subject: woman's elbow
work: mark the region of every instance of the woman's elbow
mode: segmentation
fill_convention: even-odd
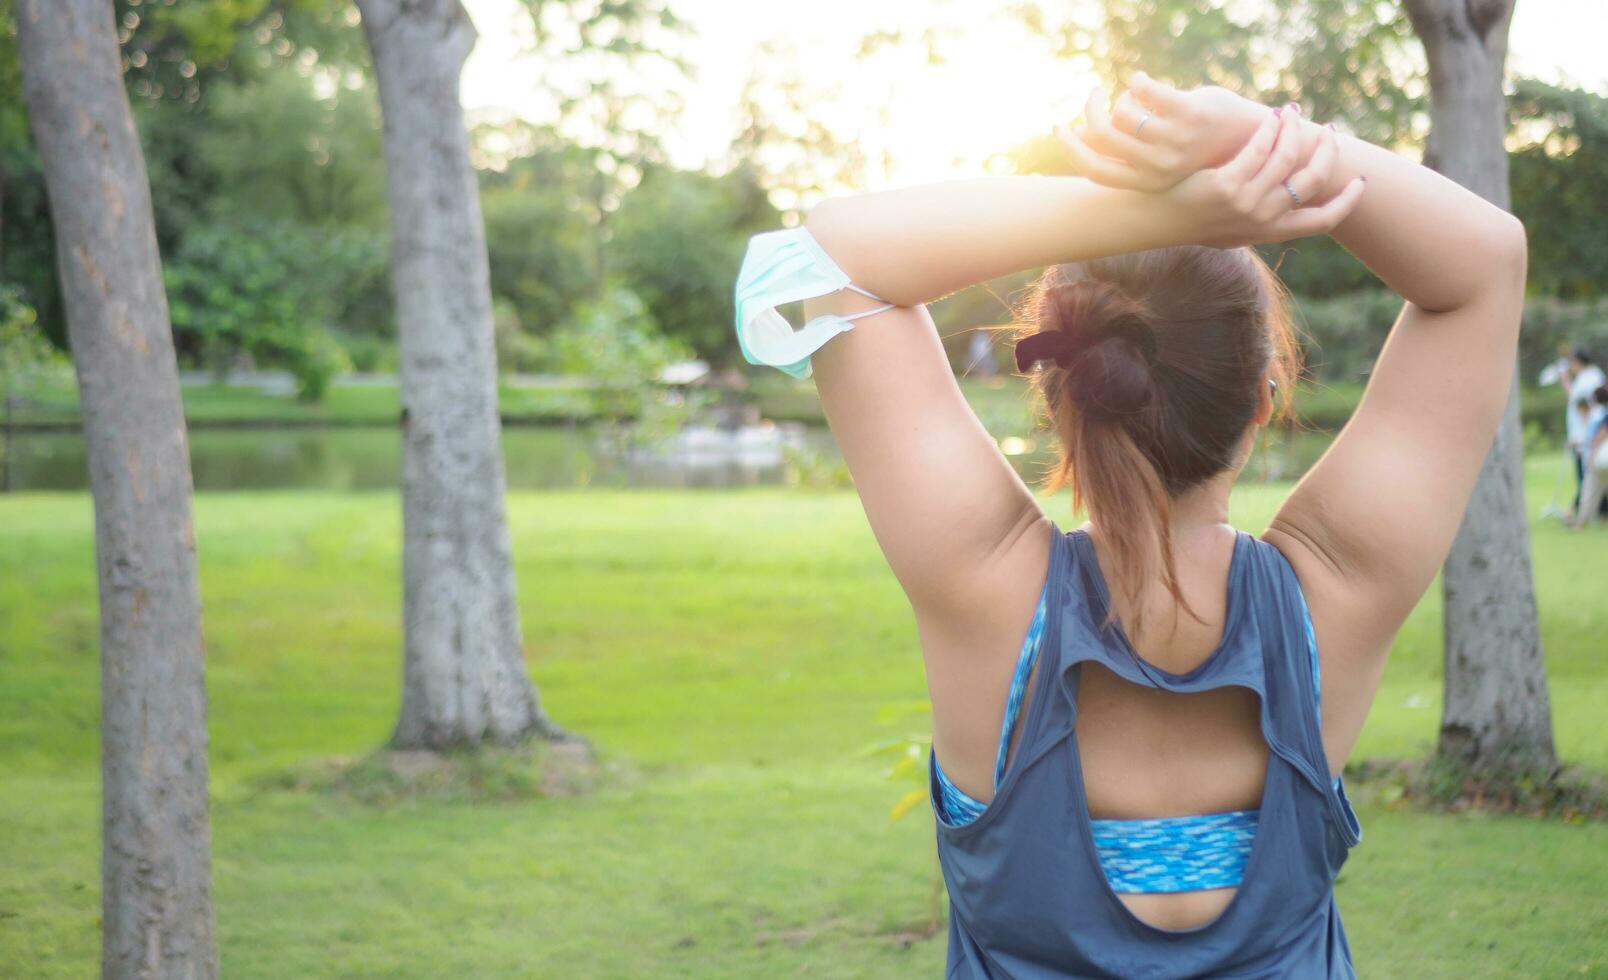
[[[1527,275],[1528,249],[1527,233],[1524,224],[1515,216],[1505,211],[1500,212],[1491,236],[1490,251],[1497,274],[1510,284],[1516,284],[1517,290],[1522,294]]]
[[[830,248],[828,243],[839,241],[846,233],[846,211],[843,198],[829,197],[814,204],[806,212],[802,221],[804,228],[825,248]]]
[[[1527,273],[1528,247],[1526,231],[1521,221],[1507,212],[1496,211],[1489,229],[1475,246],[1474,254],[1480,256],[1477,267],[1482,270],[1477,278],[1486,303],[1493,303],[1505,312],[1497,320],[1505,325],[1504,332],[1516,336],[1521,326]]]
[[[812,206],[804,216],[803,226],[820,247],[856,285],[898,305],[912,305],[899,296],[897,285],[883,281],[887,265],[879,260],[878,249],[885,247],[886,235],[876,226],[874,216],[868,215],[862,203],[850,198],[827,198]]]

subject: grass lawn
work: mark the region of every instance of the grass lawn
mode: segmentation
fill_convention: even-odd
[[[924,915],[933,860],[930,817],[924,809],[891,826],[886,811],[901,792],[856,751],[897,731],[875,720],[877,706],[925,693],[913,623],[850,492],[754,491],[517,493],[509,500],[530,666],[551,712],[637,773],[590,796],[515,803],[426,802],[385,807],[275,786],[266,777],[333,755],[364,753],[389,735],[400,687],[398,505],[391,494],[211,494],[196,500],[208,658],[217,924],[225,977],[939,977],[944,937],[906,938]],[[0,496],[0,977],[85,977],[98,963],[98,675],[91,508],[87,495]],[[1608,977],[1608,827],[1478,815],[1435,815],[1364,805],[1365,834],[1337,888],[1362,977]],[[1608,532],[1575,535],[1537,523],[1536,562],[1558,746],[1569,759],[1608,769],[1608,613],[1603,604]],[[1419,754],[1431,746],[1438,720],[1440,603],[1434,590],[1403,630],[1358,754]],[[1236,494],[1235,522],[1260,530],[1286,487],[1251,484]],[[1533,510],[1550,491],[1559,460],[1545,456],[1530,463]],[[1047,503],[1069,526],[1064,498]]]

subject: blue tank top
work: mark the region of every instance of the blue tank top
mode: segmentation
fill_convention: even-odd
[[[1047,608],[1038,681],[1025,709],[1017,748],[993,798],[976,819],[959,827],[935,820],[938,856],[950,897],[947,980],[1002,977],[1043,980],[1077,977],[1353,977],[1349,949],[1333,897],[1333,881],[1361,831],[1341,783],[1329,781],[1308,658],[1305,607],[1294,571],[1277,548],[1241,531],[1229,571],[1227,615],[1220,645],[1196,669],[1178,675],[1144,662],[1129,646],[1119,627],[1102,628],[1110,598],[1086,532],[1054,529],[1046,582]],[[1172,930],[1149,925],[1126,909],[1106,877],[1089,817],[1075,735],[1078,664],[1097,662],[1130,683],[1188,694],[1236,684],[1257,693],[1269,757],[1258,822],[1237,893],[1220,916],[1196,929]],[[930,802],[940,805],[936,770],[929,759]]]
[[[1252,810],[1146,819],[1091,819],[1091,826],[1103,869],[1114,891],[1121,893],[1161,893],[1238,886],[1255,835],[1258,813]],[[996,759],[993,788],[997,791],[1006,767],[1008,748],[1047,616],[1047,584],[1042,590],[1011,679]],[[967,824],[981,814],[985,806],[947,779],[941,760],[935,754],[930,762],[938,784],[939,818],[951,825]],[[1314,631],[1303,597],[1303,623],[1316,703],[1321,722],[1321,675]]]

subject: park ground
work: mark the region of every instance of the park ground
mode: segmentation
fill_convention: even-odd
[[[373,801],[297,776],[381,745],[396,715],[400,684],[399,508],[394,494],[218,493],[196,499],[208,668],[217,928],[225,977],[939,977],[944,938],[922,934],[933,868],[931,815],[923,809],[890,823],[889,808],[902,792],[859,750],[924,721],[878,722],[878,707],[924,696],[915,628],[850,491],[767,490],[514,493],[509,502],[529,665],[552,715],[593,739],[617,768],[593,794],[503,801],[495,794]],[[92,514],[87,494],[0,496],[0,977],[83,977],[96,972],[99,910],[98,677]],[[1608,977],[1608,825],[1511,816],[1419,812],[1363,793],[1363,836],[1336,888],[1362,977]],[[1608,770],[1608,611],[1603,602],[1608,532],[1578,534],[1535,520],[1535,563],[1558,749],[1570,761]],[[1433,588],[1402,631],[1356,757],[1422,755],[1432,747],[1440,705],[1440,602]],[[1251,483],[1236,492],[1235,523],[1260,531],[1288,486]],[[1528,463],[1532,516],[1551,492],[1560,461],[1552,454]],[[1063,496],[1045,504],[1068,527]]]

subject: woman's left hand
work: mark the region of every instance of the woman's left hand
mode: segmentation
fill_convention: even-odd
[[[1181,218],[1187,225],[1187,240],[1219,248],[1278,241],[1329,233],[1348,216],[1362,195],[1366,180],[1360,176],[1339,188],[1333,187],[1337,148],[1334,130],[1315,126],[1314,145],[1307,145],[1300,116],[1287,111],[1267,114],[1255,132],[1232,159],[1220,167],[1200,170],[1155,196],[1167,212]]]

